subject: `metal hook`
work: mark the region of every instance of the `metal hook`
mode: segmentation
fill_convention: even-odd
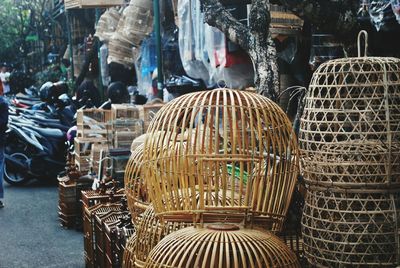
[[[360,45],[361,40],[361,36],[364,35],[364,55],[362,57],[366,57],[367,56],[368,44],[368,32],[364,30],[363,30],[359,32],[357,40],[358,53],[358,57],[361,57],[361,48]]]

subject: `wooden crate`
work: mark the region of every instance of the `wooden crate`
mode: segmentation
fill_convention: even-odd
[[[79,212],[78,207],[76,201],[76,182],[68,183],[64,181],[60,181],[59,184],[59,205],[58,203],[59,218],[61,225],[67,228],[71,228],[75,226],[76,218],[79,217]]]
[[[139,119],[140,113],[139,107],[135,105],[129,104],[112,104],[111,110],[112,112],[112,116],[113,120],[120,119]]]
[[[114,148],[131,148],[131,147],[133,140],[142,135],[142,133],[140,132],[131,132],[121,131],[123,132],[117,131],[114,136]]]
[[[107,155],[110,148],[110,146],[96,143],[97,144],[93,144],[92,147],[90,155],[89,166],[91,171],[96,174],[99,174],[99,165],[101,153],[102,151],[104,152],[103,157],[105,157]],[[102,164],[103,175],[104,173],[106,171],[107,165],[107,161],[103,161]]]
[[[147,131],[148,127],[149,127],[150,123],[154,117],[157,112],[164,106],[164,103],[150,103],[152,104],[147,104],[140,106],[140,117],[144,122],[144,131]]]
[[[90,138],[103,138],[108,139],[112,137],[112,117],[111,110],[97,109],[87,109],[83,110],[77,110],[77,137]]]
[[[102,138],[88,138],[76,137],[74,140],[74,154],[75,164],[80,172],[85,172],[89,171],[91,166],[91,162],[92,152],[96,150],[96,148],[108,148],[110,147],[108,139]]]
[[[140,135],[144,133],[144,121],[141,119],[116,119],[113,121],[113,125],[114,135],[116,131],[128,131],[140,133]]]
[[[120,211],[120,204],[114,204],[108,203],[106,204],[98,204],[92,207],[86,207],[84,210],[82,215],[83,219],[84,241],[84,251],[86,267],[99,267],[99,266],[96,260],[96,247],[95,224],[95,215],[103,215],[111,211]]]
[[[122,5],[124,4],[124,0],[64,0],[65,8],[65,9],[84,8],[99,8],[103,7],[104,8],[109,7]]]

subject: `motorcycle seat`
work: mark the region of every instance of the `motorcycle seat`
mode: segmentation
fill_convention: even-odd
[[[32,126],[30,126],[28,127],[45,137],[60,138],[64,137],[64,133],[61,130],[57,129],[40,128]]]

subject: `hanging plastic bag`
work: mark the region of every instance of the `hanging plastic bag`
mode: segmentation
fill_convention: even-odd
[[[206,82],[209,80],[208,70],[203,61],[201,56],[204,52],[202,42],[204,42],[204,36],[199,28],[203,24],[200,7],[200,4],[198,0],[179,0],[178,5],[178,17],[180,18],[179,39],[179,47],[180,55],[184,70],[191,78],[201,79]]]
[[[397,21],[400,25],[400,0],[391,0],[391,3],[393,12],[395,15]]]
[[[395,17],[390,0],[378,0],[374,1],[370,1],[369,8],[369,12],[372,24],[374,25],[377,31],[386,30],[390,30],[395,22]]]

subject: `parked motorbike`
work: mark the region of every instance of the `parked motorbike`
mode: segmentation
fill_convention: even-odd
[[[58,128],[51,128],[48,126],[61,126],[61,121],[56,119],[42,118],[37,115],[31,116],[10,114],[9,118],[9,128],[6,133],[5,159],[4,176],[5,181],[12,185],[21,185],[34,178],[41,179],[55,178],[65,167],[65,157],[66,147],[65,142],[66,138],[65,131]]]
[[[21,185],[34,178],[43,179],[56,178],[57,175],[64,170],[66,161],[65,157],[67,148],[66,141],[66,133],[71,126],[75,123],[74,116],[76,111],[75,107],[69,97],[61,90],[54,88],[51,85],[40,92],[42,102],[35,107],[36,110],[10,106],[9,128],[6,133],[5,159],[4,178],[9,184],[16,185]]]

